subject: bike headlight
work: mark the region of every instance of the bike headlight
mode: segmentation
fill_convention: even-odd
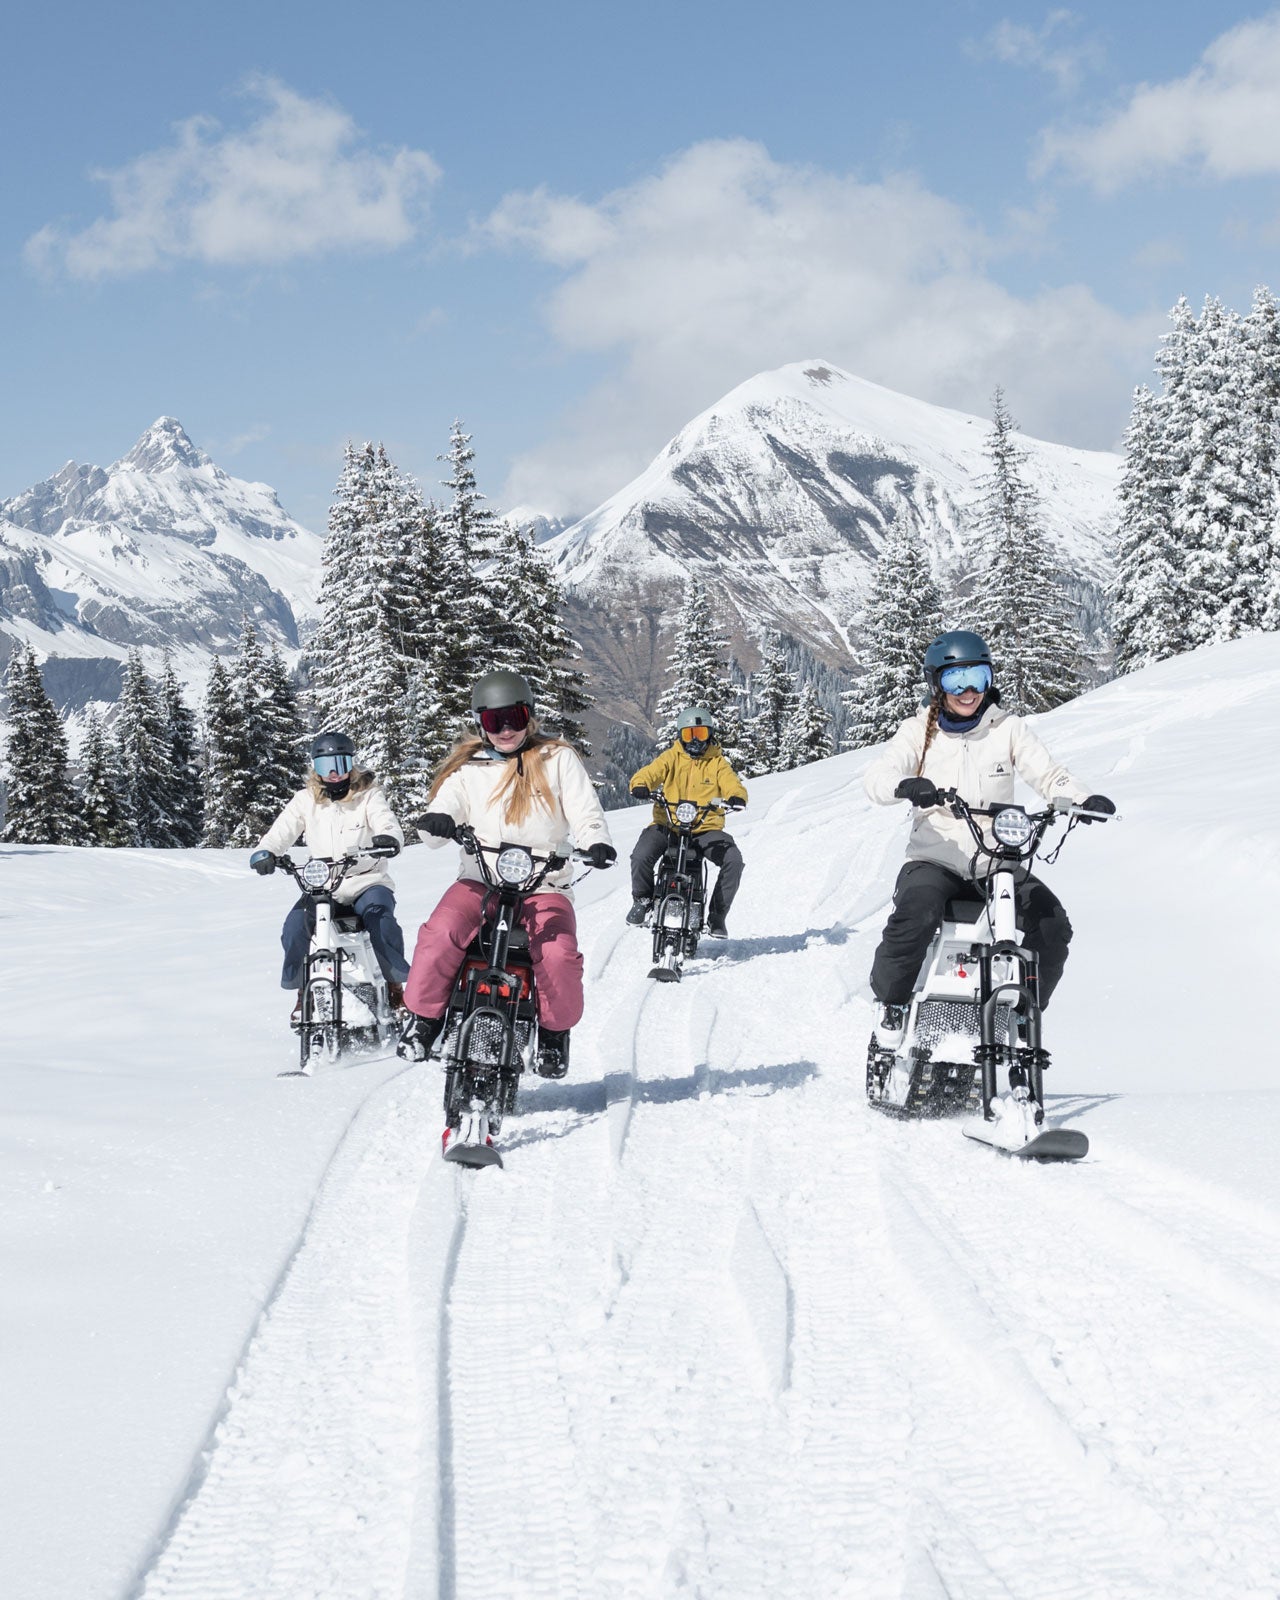
[[[683,824],[692,822],[697,818],[698,806],[692,801],[682,801],[677,804],[675,814],[677,822]]]
[[[1033,832],[1033,825],[1028,815],[1020,806],[1010,806],[1000,810],[992,819],[992,831],[998,841],[1003,845],[1013,847],[1020,847],[1026,844]]]
[[[534,864],[531,853],[522,847],[510,846],[503,849],[499,854],[496,861],[496,873],[503,882],[514,885],[524,882],[532,873]]]
[[[330,863],[317,858],[312,858],[305,863],[300,871],[301,880],[306,887],[312,889],[318,889],[326,885],[330,876]]]

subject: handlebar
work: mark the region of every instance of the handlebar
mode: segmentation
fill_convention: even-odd
[[[534,890],[553,872],[568,864],[572,860],[590,862],[590,854],[576,847],[567,854],[554,853],[542,855],[521,844],[507,844],[489,845],[481,841],[470,824],[457,824],[456,837],[464,851],[475,858],[485,880],[492,888],[498,881],[484,857],[488,855],[498,856],[510,849],[523,850],[540,870],[530,875],[519,886],[525,893]],[[507,880],[502,880],[507,887],[518,887]]]

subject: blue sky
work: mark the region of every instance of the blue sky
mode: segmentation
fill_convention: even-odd
[[[294,515],[320,527],[346,438],[381,437],[401,465],[430,484],[455,415],[474,433],[482,484],[495,500],[578,513],[623,484],[691,416],[757,370],[817,355],[919,397],[982,412],[997,381],[1028,431],[1092,447],[1115,443],[1171,301],[1215,292],[1243,310],[1257,281],[1279,288],[1280,12],[1185,5],[1051,7],[926,1],[908,7],[703,0],[619,8],[593,4],[247,5],[227,0],[195,14],[166,5],[29,7],[7,23],[0,262],[3,362],[0,497],[17,492],[70,458],[109,463],[159,414],[175,414],[228,471],[273,483]]]

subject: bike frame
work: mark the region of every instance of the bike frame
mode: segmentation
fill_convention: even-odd
[[[653,794],[654,802],[661,805],[666,813],[674,844],[668,842],[658,864],[658,874],[665,877],[665,891],[657,898],[651,915],[654,934],[653,957],[656,969],[662,962],[672,938],[677,940],[676,959],[683,956],[687,939],[700,933],[703,925],[706,899],[706,863],[700,852],[693,853],[692,842],[696,828],[713,811],[726,809],[726,803],[718,798],[698,806],[693,816],[682,822],[677,819],[678,806],[695,802],[677,802],[675,808],[659,787]],[[695,904],[698,908],[697,927],[693,925],[692,911]],[[673,865],[668,869],[667,864],[673,857]]]

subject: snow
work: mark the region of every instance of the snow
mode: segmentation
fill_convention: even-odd
[[[865,1108],[866,974],[904,843],[904,811],[866,804],[859,753],[758,782],[735,828],[748,863],[729,939],[675,986],[649,985],[647,938],[624,927],[625,871],[590,875],[577,889],[589,994],[567,1081],[527,1085],[501,1172],[461,1173],[439,1162],[439,1070],[369,1060],[304,1081],[273,1076],[293,1059],[275,941],[291,888],[246,872],[246,853],[5,849],[7,1051],[0,1077],[0,1377],[6,1424],[0,1462],[0,1593],[28,1600],[296,1600],[313,1598],[827,1595],[839,1600],[1108,1596],[1108,1600],[1274,1600],[1280,1586],[1277,1346],[1280,1341],[1280,1107],[1264,1005],[1279,870],[1272,818],[1280,636],[1204,650],[1105,687],[1039,722],[1052,749],[1119,805],[1123,821],[1075,832],[1047,876],[1070,910],[1077,940],[1047,1024],[1052,1112],[1089,1132],[1092,1157],[1075,1168],[1015,1165],[964,1141],[955,1126],[892,1124]],[[412,851],[394,865],[404,919],[412,928],[452,876],[449,852]],[[624,855],[648,814],[639,807],[612,819]]]

